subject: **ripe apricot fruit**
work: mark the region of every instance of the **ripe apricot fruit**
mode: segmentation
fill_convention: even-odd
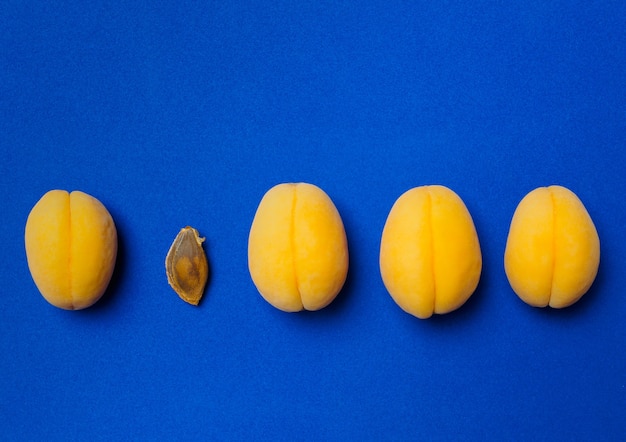
[[[600,241],[594,224],[584,205],[573,192],[562,186],[539,187],[526,195],[518,205],[512,219],[506,246],[504,259],[505,271],[511,286],[515,293],[525,302],[533,306],[560,308],[566,307],[578,301],[588,290],[595,279],[598,270],[600,257]]]
[[[459,308],[474,292],[478,284],[482,268],[482,257],[476,230],[470,214],[460,197],[446,186],[435,185],[416,187],[407,191],[398,198],[390,211],[382,233],[379,264],[384,285],[396,303],[406,312],[424,320],[434,314],[444,314]]]
[[[89,307],[99,300],[107,288],[114,269],[117,252],[117,232],[112,217],[102,203],[95,198],[80,191],[53,190],[48,192],[38,201],[29,214],[25,229],[25,245],[28,264],[34,282],[45,299],[51,304],[62,309],[77,310]]]
[[[262,297],[273,306],[283,311],[318,310],[332,302],[343,286],[347,275],[349,257],[345,230],[339,213],[328,195],[318,187],[308,183],[285,183],[274,186],[266,193],[260,202],[251,226],[248,245],[248,264],[251,277]]]

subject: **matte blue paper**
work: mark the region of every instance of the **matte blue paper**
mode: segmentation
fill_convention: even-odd
[[[0,4],[0,239],[4,247],[0,280],[0,435],[6,440],[618,440],[626,435],[626,180],[624,175],[626,126],[626,1],[329,2],[257,1],[135,2],[31,2],[8,0]],[[378,268],[379,239],[390,207],[405,190],[424,184],[444,184],[459,194],[473,215],[485,261],[478,289],[461,310],[422,321],[402,312],[385,291]],[[321,311],[286,314],[268,305],[257,292],[247,271],[247,235],[262,194],[275,184],[293,181],[313,182],[328,193],[342,215],[349,241],[350,269],[346,285],[333,304]],[[598,276],[590,291],[575,305],[562,311],[527,307],[510,289],[502,265],[509,223],[519,200],[535,186],[566,185],[583,200],[600,234],[602,255]],[[120,255],[106,296],[90,309],[71,313],[52,307],[39,295],[28,270],[22,237],[29,210],[46,191],[57,188],[87,192],[106,204],[118,227]],[[163,260],[174,237],[186,224],[195,227],[205,239],[212,276],[198,308],[183,303],[167,284]]]

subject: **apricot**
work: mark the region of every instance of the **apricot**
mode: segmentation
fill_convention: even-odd
[[[434,314],[445,314],[462,306],[477,288],[482,268],[482,258],[479,241],[472,218],[461,198],[449,188],[438,185],[413,187],[398,198],[390,211],[382,232],[379,264],[384,285],[395,302],[406,312],[421,319],[429,318]]]
[[[578,301],[589,289],[596,277],[599,265],[600,253],[600,243],[597,231],[591,218],[581,200],[570,190],[561,186],[539,187],[526,195],[520,202],[513,215],[507,240],[504,258],[505,271],[510,284],[515,293],[525,302],[532,306],[560,308],[566,307]]]
[[[83,309],[92,305],[101,298],[108,285],[114,269],[117,252],[117,233],[112,217],[102,203],[95,198],[80,191],[53,190],[48,192],[35,204],[28,217],[25,229],[25,244],[28,266],[35,284],[45,299],[51,304],[62,309],[73,310]]]
[[[346,235],[340,215],[329,196],[317,186],[305,183],[283,183],[273,187],[264,195],[258,207],[251,226],[248,244],[248,264],[251,277],[257,289],[266,301],[280,310],[291,312],[303,310],[319,310],[333,301],[343,286],[347,275],[349,259]]]

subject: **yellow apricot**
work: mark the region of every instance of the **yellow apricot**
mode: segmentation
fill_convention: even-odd
[[[478,238],[472,218],[461,198],[449,188],[438,185],[416,187],[407,191],[398,198],[390,211],[383,230],[380,249],[380,270],[384,285],[396,303],[406,312],[422,319],[429,318],[433,313],[444,314],[452,311],[463,305],[476,289],[482,269],[482,257]]]
[[[117,251],[117,235],[115,226],[110,214],[100,201],[91,196],[79,191],[52,190],[48,192],[38,201],[29,214],[25,229],[25,246],[28,264],[34,282],[45,299],[51,304],[60,308],[71,310],[83,309],[92,305],[101,297],[107,287],[113,272]]]
[[[570,190],[562,186],[539,187],[526,195],[518,205],[512,219],[506,246],[504,259],[505,271],[512,289],[525,302],[533,306],[560,308],[566,307],[576,302],[588,291],[594,280],[598,271],[600,255],[600,242],[594,223],[580,199]]]
[[[345,282],[348,268],[348,251],[345,231],[340,215],[332,201],[325,192],[318,187],[308,183],[284,183],[275,186],[266,193],[260,202],[251,226],[248,245],[248,264],[251,277],[262,297],[273,306],[283,311],[292,312],[303,310],[319,310],[333,301]]]

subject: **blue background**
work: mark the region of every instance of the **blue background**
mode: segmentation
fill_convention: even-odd
[[[0,158],[2,270],[0,277],[0,433],[3,439],[401,439],[619,439],[626,433],[626,275],[624,145],[626,133],[626,1],[542,1],[385,1],[83,2],[30,2],[5,0],[0,7]],[[479,288],[460,311],[421,321],[400,311],[384,289],[378,269],[379,242],[386,216],[396,198],[410,187],[441,183],[458,192],[473,215],[485,262]],[[259,296],[247,271],[247,236],[259,199],[274,184],[292,181],[314,182],[331,196],[343,218],[349,242],[350,268],[347,283],[333,304],[321,311],[287,314],[274,309]],[[551,184],[565,185],[579,195],[595,222],[602,244],[600,272],[590,291],[575,305],[564,310],[534,309],[521,302],[510,289],[502,265],[509,222],[518,202],[530,189]],[[24,223],[32,206],[48,189],[84,190],[102,201],[113,215],[119,234],[118,262],[107,294],[91,309],[75,312],[54,309],[41,298],[29,274],[23,244]],[[203,300],[197,309],[181,301],[165,282],[164,257],[179,228],[193,225],[205,237],[212,275]]]

